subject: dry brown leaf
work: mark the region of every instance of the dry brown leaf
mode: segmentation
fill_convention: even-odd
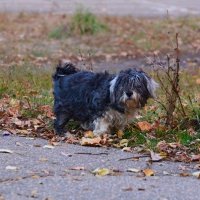
[[[191,176],[189,173],[183,172],[179,174],[181,177],[186,177]]]
[[[132,187],[128,187],[126,188],[122,188],[123,191],[133,191],[133,188]]]
[[[141,131],[150,131],[152,128],[151,124],[146,121],[141,121],[143,122],[138,122],[137,124]]]
[[[154,176],[155,174],[155,173],[152,169],[146,168],[148,169],[144,169],[143,172],[145,175],[146,176]]]
[[[35,179],[39,179],[41,177],[38,175],[32,175],[31,178]]]
[[[196,84],[200,85],[200,78],[199,78],[197,79],[196,80]]]
[[[47,158],[43,157],[42,157],[38,160],[42,162],[47,162],[49,160]]]
[[[83,137],[80,142],[81,145],[84,146],[101,146],[101,138],[100,137],[92,138],[87,138]]]
[[[91,131],[85,131],[84,133],[84,137],[89,138],[94,138],[94,133]]]
[[[200,161],[200,154],[196,155],[192,155],[191,160],[194,161]]]

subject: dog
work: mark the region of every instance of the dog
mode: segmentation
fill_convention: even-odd
[[[93,131],[94,135],[111,134],[113,129],[123,131],[129,120],[133,118],[137,110],[145,106],[149,98],[155,98],[155,91],[158,86],[158,84],[143,71],[134,69],[121,70],[117,75],[111,74],[107,72],[100,73],[96,73],[89,71],[82,71],[78,69],[71,63],[59,64],[57,67],[54,76],[53,74],[54,90],[54,111],[55,115],[54,128],[57,135],[64,136],[66,132],[64,128],[67,123],[70,119],[80,122],[83,129]]]

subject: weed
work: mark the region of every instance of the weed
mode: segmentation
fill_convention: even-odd
[[[62,39],[68,37],[70,33],[67,26],[61,25],[58,27],[57,27],[50,32],[49,34],[49,38],[56,39]]]
[[[72,18],[71,25],[70,23],[71,32],[75,34],[81,34],[79,35],[90,34],[95,34],[99,32],[104,31],[107,29],[107,26],[99,21],[95,15],[87,10],[81,9],[83,8],[79,8],[75,13],[73,17]]]

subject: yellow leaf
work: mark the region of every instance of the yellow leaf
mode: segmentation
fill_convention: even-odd
[[[148,169],[144,169],[143,172],[145,175],[146,176],[154,176],[154,171],[152,169],[146,168]]]
[[[137,124],[140,129],[140,130],[145,131],[150,131],[152,128],[151,124],[146,121],[141,121],[143,122],[138,122]]]
[[[128,145],[128,140],[126,139],[122,139],[120,142],[120,147],[127,147]]]
[[[98,168],[93,171],[91,172],[94,174],[99,176],[103,176],[107,175],[111,173],[109,169],[105,168]]]

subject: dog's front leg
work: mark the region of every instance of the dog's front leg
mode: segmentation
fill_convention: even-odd
[[[56,114],[56,118],[54,122],[54,128],[57,135],[62,136],[66,136],[64,129],[65,126],[69,120],[69,116],[65,113],[56,113],[55,116]]]
[[[109,133],[110,131],[110,123],[104,118],[98,118],[93,122],[94,124],[94,128],[93,132],[95,136],[97,136]]]

